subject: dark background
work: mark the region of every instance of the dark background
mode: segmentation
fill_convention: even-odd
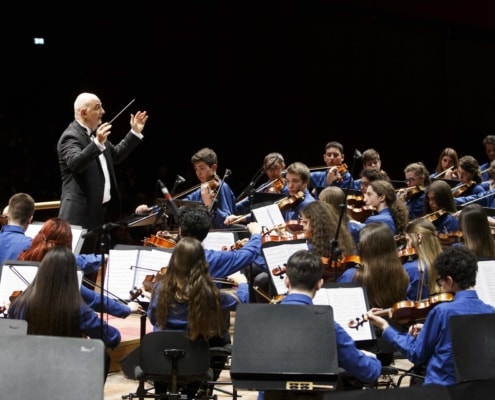
[[[334,139],[344,144],[347,164],[351,167],[354,150],[372,147],[381,152],[383,167],[393,179],[404,179],[403,169],[409,162],[422,161],[433,171],[442,148],[454,147],[460,155],[471,154],[482,163],[486,161],[481,140],[495,128],[495,13],[490,1],[300,1],[163,1],[71,3],[61,7],[20,2],[4,7],[0,43],[2,52],[0,80],[0,143],[1,147],[0,200],[3,208],[12,192],[29,191],[37,201],[58,200],[61,186],[55,142],[73,118],[73,100],[82,90],[96,93],[102,101],[107,122],[135,97],[135,103],[115,121],[111,139],[116,144],[129,129],[129,113],[147,109],[150,117],[144,132],[145,141],[118,170],[126,208],[130,214],[141,201],[154,202],[158,177],[171,188],[178,173],[187,179],[178,192],[197,184],[189,157],[204,145],[215,149],[219,158],[219,176],[228,168],[233,172],[228,182],[238,196],[259,168],[266,153],[279,150],[288,162],[301,161],[312,167],[321,166],[325,143]],[[33,45],[33,36],[45,37],[44,47]]]

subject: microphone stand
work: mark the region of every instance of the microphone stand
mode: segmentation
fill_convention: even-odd
[[[100,308],[101,306],[100,315],[100,328],[101,340],[104,336],[104,297],[105,273],[106,275],[105,266],[105,254],[108,254],[109,249],[111,241],[110,232],[115,228],[120,225],[116,223],[106,223],[101,226],[93,229],[85,233],[82,237],[85,238],[97,234],[99,235],[98,238],[100,244],[101,266],[101,279],[100,283],[101,293],[100,300],[101,298]],[[95,284],[96,287],[96,281]]]
[[[340,213],[337,227],[335,237],[331,242],[331,264],[334,268],[334,280],[337,281],[337,268],[338,262],[342,254],[342,250],[338,246],[338,238],[342,223],[345,211],[347,213],[346,200],[350,190],[350,185],[353,179],[349,179],[349,180],[344,190],[345,196],[344,200],[344,204],[340,204]],[[354,169],[355,169],[356,161],[357,160],[362,158],[362,154],[359,150],[355,149],[352,163],[351,168],[349,172],[352,178]]]
[[[212,218],[213,222],[215,218],[215,214],[217,206],[218,201],[218,197],[222,187],[225,181],[232,173],[232,171],[228,169],[226,169],[223,177],[218,187],[212,202],[207,210],[212,214]]]
[[[254,192],[256,192],[255,187],[257,183],[262,176],[266,170],[270,169],[275,163],[277,159],[278,158],[274,157],[270,164],[265,168],[264,165],[258,170],[254,176],[249,184],[243,191],[236,199],[236,203],[243,199],[246,195],[250,195]]]
[[[243,199],[245,196],[249,195],[255,191],[255,187],[260,178],[263,176],[265,169],[263,165],[256,173],[249,184],[236,199],[236,203]]]

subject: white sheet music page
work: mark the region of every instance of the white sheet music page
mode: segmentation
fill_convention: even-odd
[[[281,212],[277,204],[269,205],[252,209],[251,211],[255,219],[261,226],[266,228],[271,229],[276,227],[285,226],[285,221]]]
[[[38,270],[38,266],[20,265],[3,265],[0,280],[0,305],[10,304],[9,296],[15,291],[24,291],[33,280],[36,275]]]
[[[486,303],[495,306],[495,261],[492,260],[488,261],[478,261],[478,272],[476,278],[476,282],[475,289],[480,299]]]
[[[129,298],[130,292],[141,287],[146,275],[156,275],[163,267],[167,267],[171,256],[171,252],[153,249],[149,250],[131,249],[111,249],[109,253],[107,271],[105,279],[105,287],[110,292],[123,299]]]
[[[274,275],[273,270],[284,266],[291,255],[299,250],[305,250],[309,249],[305,240],[296,240],[292,241],[282,242],[282,244],[276,243],[278,244],[267,246],[263,246],[262,249],[263,254],[268,267],[270,276],[278,294],[285,294],[287,291],[284,281],[284,275]]]
[[[348,327],[349,321],[353,320],[357,317],[362,318],[363,314],[367,312],[367,306],[364,291],[362,287],[336,287],[334,288],[321,288],[316,294],[312,302],[316,305],[329,305],[333,307],[334,318],[346,331],[355,341],[372,340],[373,336],[371,332],[372,327],[367,321],[357,329]]]
[[[121,299],[125,299],[129,297],[131,289],[133,290],[134,279],[136,272],[135,266],[137,265],[139,250],[135,249],[125,250],[119,250],[111,249],[109,253],[104,284],[106,289]]]
[[[225,245],[229,251],[230,247],[235,244],[235,237],[234,232],[230,231],[210,231],[202,243],[205,249],[214,250],[224,250]]]

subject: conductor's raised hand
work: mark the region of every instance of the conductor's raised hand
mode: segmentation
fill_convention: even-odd
[[[104,145],[107,140],[108,136],[111,134],[111,130],[112,126],[110,123],[106,122],[100,125],[97,129],[95,133],[96,137],[96,140],[102,145]]]
[[[135,115],[131,113],[130,124],[131,128],[134,132],[138,133],[142,133],[143,130],[145,125],[148,118],[147,112],[146,111],[140,112],[142,111],[138,111]]]

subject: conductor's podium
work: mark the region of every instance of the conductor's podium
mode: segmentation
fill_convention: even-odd
[[[141,336],[142,320],[140,315],[136,314],[132,314],[124,319],[111,316],[108,317],[108,324],[120,330],[122,339],[120,344],[115,349],[107,350],[111,358],[109,372],[117,372],[121,371],[121,367],[119,364],[120,360],[130,353],[139,346]],[[145,318],[145,330],[147,333],[152,331],[152,326],[148,318]]]

